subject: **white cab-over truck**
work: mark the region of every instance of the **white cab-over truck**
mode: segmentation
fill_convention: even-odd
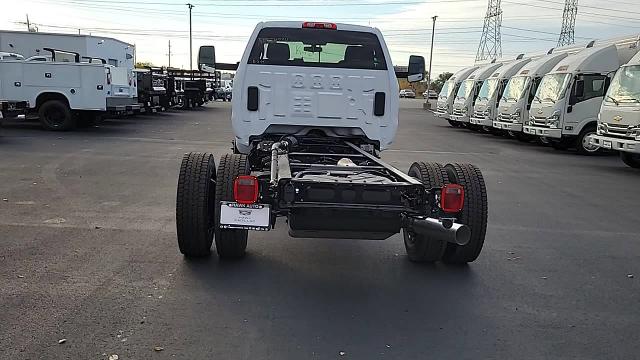
[[[507,63],[495,70],[493,74],[483,82],[474,105],[473,114],[469,120],[470,124],[482,127],[486,131],[493,129],[493,122],[496,118],[498,110],[499,101],[506,86],[510,78],[514,75],[526,64],[532,60],[529,58],[524,58],[521,54],[516,60]]]
[[[591,138],[593,144],[602,148],[619,151],[624,163],[633,168],[640,168],[640,53],[638,53],[626,64],[619,69],[614,77],[602,103],[598,117],[597,135]]]
[[[559,62],[567,56],[567,53],[552,53],[534,60],[523,66],[518,73],[509,79],[498,105],[498,113],[497,117],[493,122],[494,128],[506,131],[511,135],[521,140],[528,140],[528,137],[524,135],[522,131],[524,122],[529,119],[529,111],[537,88],[543,76],[553,69]]]
[[[56,62],[56,50],[52,50],[52,61],[39,61],[17,60],[0,61],[0,98],[12,101],[26,101],[30,112],[38,114],[40,121],[45,128],[51,130],[68,130],[83,122],[91,122],[106,111],[106,93],[107,79],[104,64],[82,63],[78,54],[75,54],[75,62]]]
[[[485,185],[480,170],[473,165],[414,162],[406,174],[380,159],[380,152],[390,146],[395,137],[399,113],[398,84],[388,49],[379,30],[371,27],[342,24],[310,22],[265,22],[257,25],[239,62],[233,88],[232,119],[235,146],[233,153],[222,156],[217,165],[211,153],[189,153],[184,156],[178,182],[176,218],[179,250],[187,257],[207,256],[214,240],[219,257],[241,257],[245,254],[249,232],[271,230],[280,218],[286,218],[290,237],[300,238],[367,239],[382,240],[402,232],[409,260],[420,262],[444,260],[453,263],[468,263],[478,258],[484,241],[487,221],[487,201]],[[424,57],[412,56],[409,61],[408,81],[421,81],[425,73]],[[216,66],[202,61],[199,56],[199,65]]]
[[[455,127],[464,125],[468,125],[470,116],[473,114],[473,107],[479,91],[484,81],[500,67],[502,66],[502,63],[491,62],[492,63],[481,66],[471,73],[461,84],[457,92],[454,100],[453,107],[450,117],[450,124]]]
[[[594,154],[600,150],[598,146],[593,145],[590,141],[591,136],[596,135],[597,116],[611,76],[620,66],[630,60],[638,49],[635,39],[631,42],[589,47],[573,55],[568,56],[556,65],[555,69],[545,75],[541,81],[531,106],[530,117],[523,129],[526,134],[543,137],[549,141],[555,149],[565,149],[573,146],[582,154]]]
[[[458,71],[449,78],[444,84],[438,96],[436,104],[436,110],[433,112],[436,117],[450,120],[450,114],[452,113],[452,109],[455,96],[462,82],[479,67],[477,66],[472,66],[470,67],[464,68]]]

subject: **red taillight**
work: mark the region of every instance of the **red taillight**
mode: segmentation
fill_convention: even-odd
[[[246,175],[242,176],[238,176],[234,181],[234,199],[237,203],[242,204],[252,204],[256,202],[258,197],[259,189],[258,179],[253,176]]]
[[[442,189],[441,194],[440,205],[443,211],[447,213],[456,213],[460,212],[463,208],[464,204],[464,189],[461,185],[455,184],[446,184]]]
[[[337,25],[334,23],[314,22],[304,22],[302,26],[304,28],[328,29],[335,30],[337,29]]]

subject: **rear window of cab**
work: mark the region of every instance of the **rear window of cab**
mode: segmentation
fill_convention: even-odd
[[[373,33],[354,31],[306,28],[288,28],[268,27],[260,31],[250,53],[248,63],[258,65],[292,66],[380,70],[387,70],[387,66],[378,37]]]

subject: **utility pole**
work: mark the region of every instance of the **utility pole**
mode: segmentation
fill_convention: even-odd
[[[565,0],[565,4],[563,12],[563,19],[562,26],[559,38],[557,45],[559,47],[574,44],[574,34],[576,15],[577,14],[578,0]]]
[[[27,31],[30,32],[31,30],[29,18],[27,13],[26,15],[26,19]]]
[[[431,82],[432,66],[433,52],[434,42],[435,28],[436,20],[438,16],[437,15],[432,17],[433,24],[432,25],[431,47],[430,51],[429,64],[429,69],[427,75],[427,84],[426,93],[427,95],[425,104],[427,109],[431,109],[431,105],[429,102],[429,93]]]
[[[171,66],[171,43],[169,39],[168,44],[168,68],[172,67]]]
[[[501,39],[501,25],[502,19],[501,0],[488,0],[488,5],[486,15],[484,19],[483,31],[477,52],[476,58],[476,62],[491,59],[495,59],[502,56]]]
[[[193,81],[193,71],[192,50],[192,8],[195,6],[190,3],[185,4],[188,6],[189,10],[189,40],[190,46],[189,44],[190,52],[190,56],[189,54],[190,60],[190,65],[191,77]]]

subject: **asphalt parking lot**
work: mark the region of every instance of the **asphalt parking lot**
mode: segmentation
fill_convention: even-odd
[[[108,121],[99,127],[64,133],[45,132],[35,124],[7,122],[0,132],[0,359],[105,359],[117,353],[119,359],[546,359],[633,359],[640,353],[640,260],[640,190],[640,172],[624,166],[616,156],[587,157],[451,127],[421,110],[421,100],[403,100],[396,143],[382,158],[405,171],[413,161],[472,162],[483,170],[488,187],[490,216],[485,248],[477,261],[465,267],[409,263],[399,234],[385,241],[358,241],[289,238],[283,221],[274,232],[250,234],[247,258],[239,262],[220,262],[216,257],[188,263],[177,250],[174,213],[178,169],[183,152],[208,150],[218,156],[230,150],[230,104],[216,103],[194,111],[172,112]]]

